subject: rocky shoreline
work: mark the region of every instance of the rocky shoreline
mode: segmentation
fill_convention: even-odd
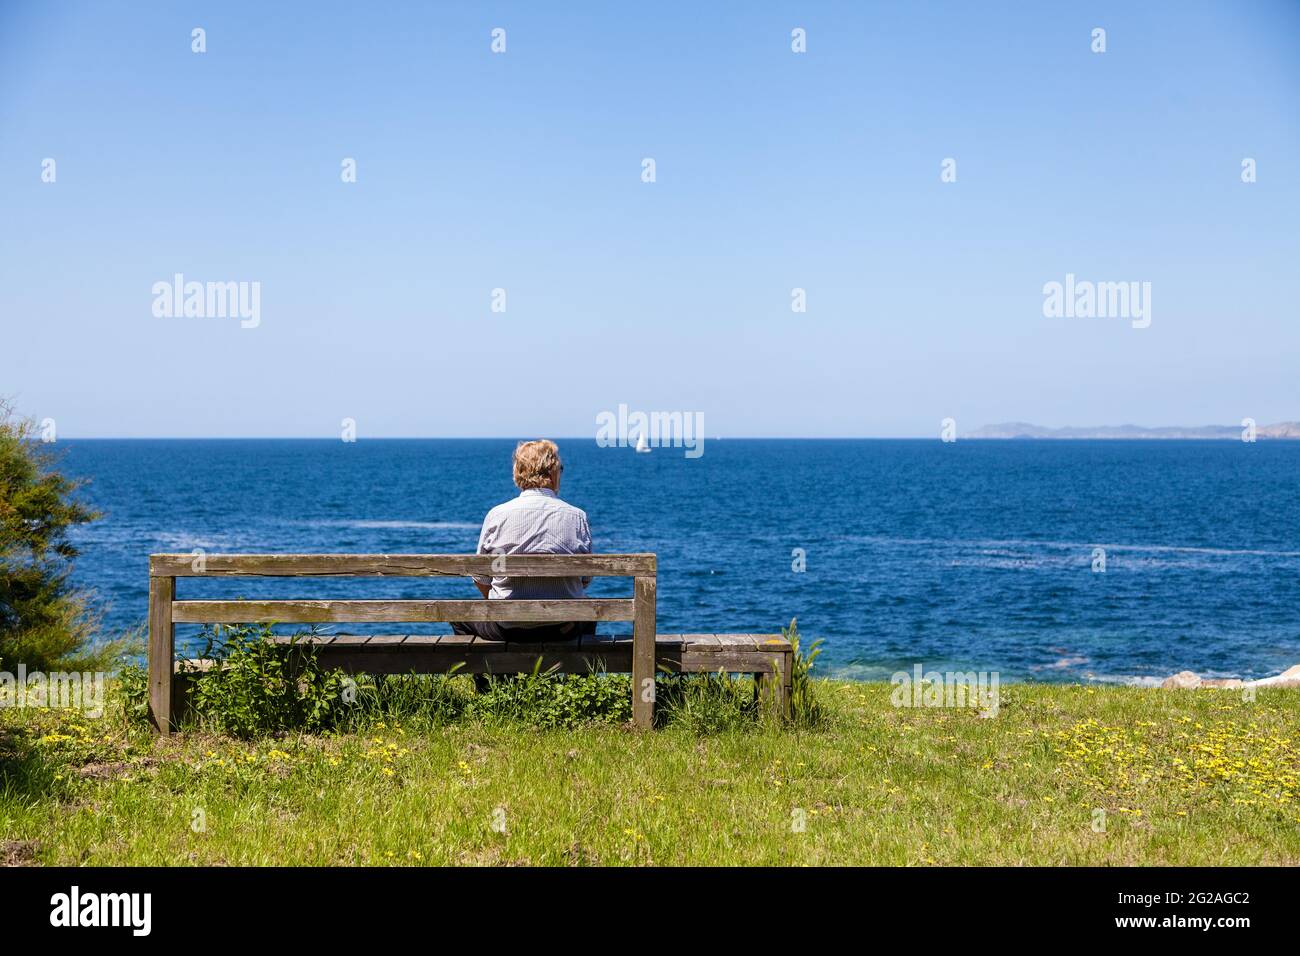
[[[1276,676],[1253,681],[1244,681],[1236,678],[1226,679],[1203,678],[1190,671],[1183,671],[1166,678],[1159,686],[1169,689],[1191,689],[1208,688],[1229,689],[1251,687],[1300,687],[1300,663]]]

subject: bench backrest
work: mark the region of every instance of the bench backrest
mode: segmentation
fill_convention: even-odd
[[[166,731],[170,725],[175,623],[392,623],[477,621],[565,622],[570,621],[633,621],[633,718],[647,727],[652,720],[657,560],[653,553],[599,555],[301,554],[154,554],[150,556],[149,648],[151,706],[158,729]],[[633,577],[633,598],[530,600],[176,600],[175,578],[183,577],[438,577],[471,575],[524,577]]]

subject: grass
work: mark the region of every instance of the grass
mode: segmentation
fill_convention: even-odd
[[[0,862],[49,864],[416,865],[758,864],[763,865],[1161,864],[1300,864],[1300,690],[1261,690],[1253,703],[1232,692],[1003,684],[999,714],[988,720],[967,709],[896,709],[889,704],[891,685],[819,681],[814,686],[825,717],[815,729],[774,728],[751,722],[677,720],[652,733],[608,723],[545,729],[483,711],[456,721],[375,719],[353,731],[240,739],[199,731],[159,740],[126,724],[117,709],[97,722],[67,711],[0,709]]]

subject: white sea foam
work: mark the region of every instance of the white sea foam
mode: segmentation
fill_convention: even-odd
[[[1100,542],[1039,541],[1020,539],[967,539],[901,538],[885,536],[852,536],[845,539],[854,542],[881,544],[910,545],[927,547],[942,546],[963,546],[975,548],[1042,548],[1080,551],[1100,547],[1112,551],[1203,554],[1221,556],[1250,556],[1300,558],[1300,551],[1285,551],[1261,549],[1237,549],[1147,544],[1115,544]]]
[[[157,532],[154,537],[165,546],[180,551],[190,551],[194,549],[213,550],[226,548],[230,546],[228,538],[224,536],[216,537],[209,537],[183,532]]]
[[[1038,664],[1030,665],[1029,669],[1032,671],[1053,670],[1063,670],[1077,667],[1088,663],[1090,658],[1078,655],[1062,657],[1050,664]]]
[[[1125,686],[1148,687],[1158,687],[1162,682],[1164,678],[1147,675],[1107,675],[1089,674],[1085,676],[1089,682],[1104,684],[1116,684]]]

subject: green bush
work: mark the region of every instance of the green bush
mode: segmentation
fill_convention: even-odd
[[[189,682],[188,705],[191,717],[203,725],[241,738],[289,730],[317,731],[333,725],[345,712],[354,687],[340,670],[323,671],[310,647],[299,644],[297,634],[287,643],[273,642],[271,626],[218,626],[205,629],[206,645],[196,662],[181,666]]]
[[[55,459],[46,446],[37,439],[32,421],[16,417],[8,403],[0,400],[0,662],[12,670],[21,662],[30,670],[106,670],[125,651],[139,644],[137,638],[94,645],[99,622],[85,595],[74,591],[69,582],[71,563],[78,553],[67,536],[70,528],[96,520],[99,515],[75,500],[80,484],[55,471]]]

